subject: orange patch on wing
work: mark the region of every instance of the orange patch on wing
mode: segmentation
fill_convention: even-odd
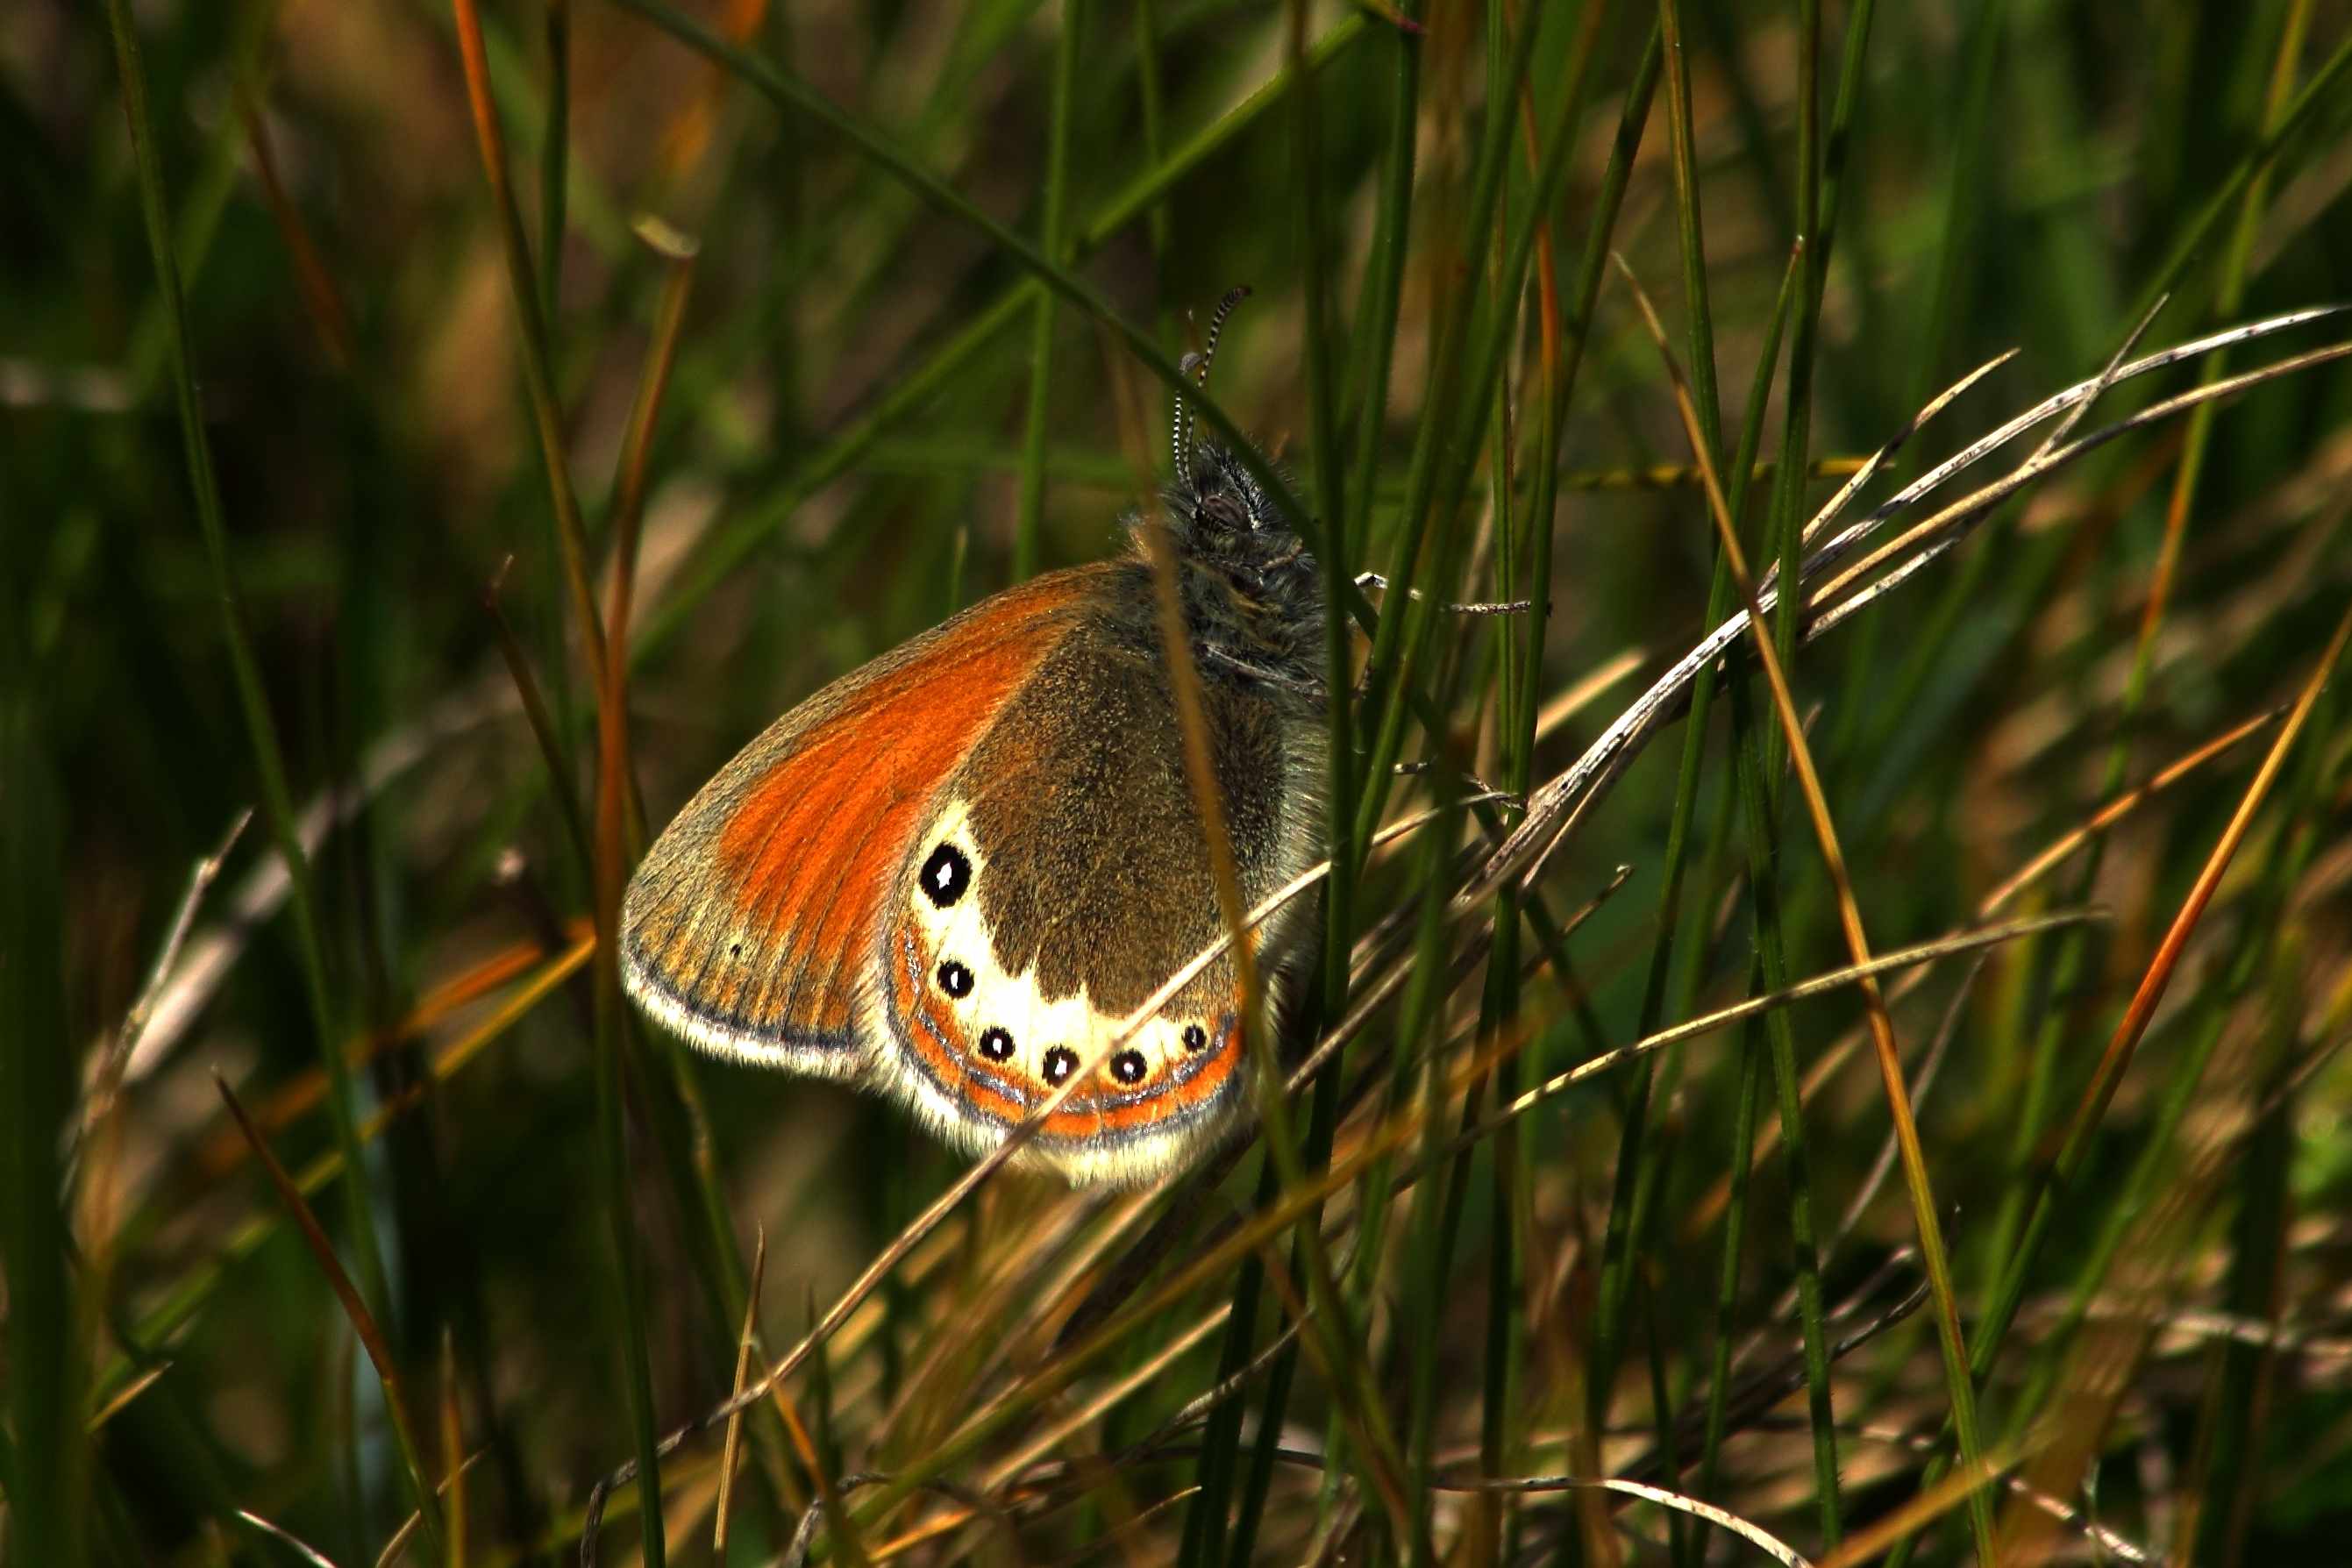
[[[892,887],[925,808],[994,715],[1057,642],[1056,626],[1086,587],[1082,574],[1057,574],[984,602],[841,698],[843,706],[787,742],[785,752],[737,801],[715,838],[716,859],[743,923],[761,932],[785,960],[741,980],[760,992],[733,1005],[754,1026],[842,1033],[851,1027],[855,978],[873,952],[876,910]]]

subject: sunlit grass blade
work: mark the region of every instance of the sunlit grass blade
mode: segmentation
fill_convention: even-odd
[[[444,1531],[438,1500],[424,1468],[422,1448],[405,1394],[405,1385],[390,1344],[339,1258],[295,1183],[252,1124],[226,1079],[215,1074],[215,1085],[333,1291],[357,1339],[367,1352],[383,1393],[386,1409],[420,1517],[428,1549],[436,1560],[444,1554]]]
[[[585,527],[572,481],[542,290],[556,277],[551,258],[544,277],[535,271],[511,181],[503,127],[494,95],[476,0],[452,0],[478,150],[489,188],[520,331],[523,372],[552,506],[556,541],[572,601],[572,620],[593,689],[603,686],[605,658],[604,629],[595,611]],[[561,153],[551,155],[560,168]]]
[[[2155,952],[2097,1063],[2044,1172],[2028,1224],[1979,1333],[1979,1377],[1987,1372],[2021,1299],[2032,1264],[2046,1234],[2056,1198],[2073,1185],[2104,1113],[2176,971],[2183,952],[2309,717],[2352,632],[2352,611],[2339,623],[2270,749]]]
[[[287,874],[288,898],[313,1036],[327,1072],[330,1121],[345,1163],[356,1167],[359,1149],[353,1089],[340,1048],[324,936],[309,858],[302,847],[276,725],[249,637],[229,550],[225,513],[202,402],[186,309],[168,223],[162,163],[148,108],[147,80],[128,0],[110,0],[108,14],[130,130],[149,247],[169,331],[171,374],[192,497],[241,713],[260,784],[263,809]],[[355,1182],[346,1187],[345,1214],[363,1300],[388,1302],[382,1250],[368,1194]]]
[[[1924,1152],[1914,1122],[1886,1005],[1874,979],[1865,978],[1861,987],[1911,1199],[1922,1257],[1935,1300],[1953,1422],[1963,1464],[1974,1468],[1981,1448],[1976,1424],[1974,1387],[1942,1237],[1942,1217],[1933,1198]],[[1867,964],[1872,957],[1843,858],[1777,648],[1763,634],[1764,614],[1727,504],[1710,475],[1706,491],[1722,550],[1748,609],[1748,623],[1828,874],[1834,887],[1844,939],[1855,963]],[[1705,441],[1678,367],[1675,367],[1664,330],[1629,270],[1626,275],[1669,370],[1696,456],[1704,470],[1708,465]],[[1979,1561],[1993,1561],[1990,1509],[1980,1493],[1970,1498],[1970,1513]],[[1783,556],[1784,577],[1792,583],[1797,576],[1792,524],[1790,545]],[[1837,1533],[1833,1506],[1827,1516],[1832,1542]],[[1789,1131],[1794,1133],[1797,1118],[1787,1117]]]

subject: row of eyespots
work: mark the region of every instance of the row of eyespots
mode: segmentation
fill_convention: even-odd
[[[1149,1063],[1140,1050],[1130,1048],[1117,1053],[1108,1063],[1113,1077],[1122,1084],[1134,1085],[1148,1076]],[[974,982],[969,968],[950,959],[940,964],[936,976],[942,990],[952,998],[960,999],[971,994]],[[1015,1046],[1010,1032],[1001,1026],[992,1025],[982,1031],[977,1043],[982,1055],[992,1061],[1005,1062],[1014,1055]],[[1076,1068],[1078,1058],[1069,1047],[1057,1046],[1046,1051],[1042,1066],[1047,1084],[1057,1086]],[[1188,1024],[1181,1034],[1187,1051],[1197,1053],[1207,1046],[1207,1033],[1200,1024]]]
[[[953,844],[941,842],[926,859],[918,879],[933,906],[945,910],[959,901],[969,888],[972,873],[969,858]],[[935,973],[939,985],[951,999],[961,1000],[972,992],[976,980],[968,967],[951,959],[943,962]],[[1139,1083],[1149,1074],[1149,1064],[1141,1051],[1130,1047],[1113,1056],[1108,1067],[1117,1081],[1129,1085]],[[1041,1066],[1047,1085],[1058,1086],[1075,1070],[1079,1061],[1076,1052],[1059,1045],[1047,1050]],[[978,1042],[981,1054],[989,1060],[1002,1063],[1013,1058],[1016,1047],[1008,1030],[992,1026],[983,1030]],[[1203,1026],[1194,1023],[1185,1026],[1181,1038],[1188,1053],[1205,1050],[1209,1037]]]

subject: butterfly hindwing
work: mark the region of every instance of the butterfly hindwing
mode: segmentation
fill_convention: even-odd
[[[1228,959],[1213,963],[1130,1037],[1114,1042],[1132,1013],[1222,931],[1202,830],[1186,776],[1163,654],[1150,622],[1091,614],[1035,669],[974,746],[908,847],[878,931],[885,1062],[901,1096],[949,1139],[976,1151],[990,1146],[1089,1060],[1099,1064],[1031,1142],[1035,1161],[1088,1181],[1145,1178],[1229,1124],[1244,1089],[1236,972]],[[1263,696],[1213,679],[1204,699],[1214,762],[1244,899],[1254,901],[1297,873],[1314,852],[1310,796],[1321,772],[1318,731],[1286,720]],[[1259,935],[1255,950],[1278,956],[1292,944],[1296,910]],[[1121,604],[1149,603],[1130,586]]]
[[[807,1072],[849,1076],[866,1071],[876,1033],[866,1017],[879,910],[895,891],[912,833],[934,812],[940,789],[1036,669],[1066,639],[1108,567],[1055,574],[993,597],[827,687],[778,721],[697,794],[649,851],[629,889],[622,916],[621,970],[630,994],[667,1026],[716,1053]]]

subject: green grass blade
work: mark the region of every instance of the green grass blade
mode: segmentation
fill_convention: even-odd
[[[84,1361],[65,1210],[68,1189],[59,1151],[73,1113],[75,1060],[64,1009],[59,810],[47,747],[28,690],[10,689],[0,700],[0,801],[5,801],[9,822],[0,835],[0,1005],[9,1022],[0,1058],[0,1255],[7,1268],[8,1298],[5,1327],[14,1440],[0,1456],[0,1481],[6,1483],[8,1540],[17,1561],[74,1567],[85,1560]]]
[[[1013,580],[1024,581],[1037,572],[1045,499],[1045,458],[1049,416],[1055,319],[1054,300],[1048,293],[1038,298],[1033,319],[1024,459],[1013,558]],[[1084,0],[1065,0],[1057,31],[1048,122],[1039,249],[1045,257],[1058,258],[1064,252],[1063,236],[1069,175],[1070,146],[1086,12]]]
[[[251,644],[230,558],[222,502],[194,367],[194,353],[170,231],[161,159],[149,110],[144,65],[127,0],[109,0],[108,13],[129,121],[151,258],[170,328],[171,373],[192,497],[204,542],[207,567],[262,796],[263,812],[289,880],[288,900],[315,1041],[328,1079],[327,1106],[338,1149],[349,1168],[358,1169],[359,1144],[349,1068],[342,1057],[329,977],[327,952],[309,858],[300,841],[278,734]],[[355,1181],[345,1184],[345,1217],[363,1298],[380,1316],[389,1306],[383,1257],[367,1194]]]

